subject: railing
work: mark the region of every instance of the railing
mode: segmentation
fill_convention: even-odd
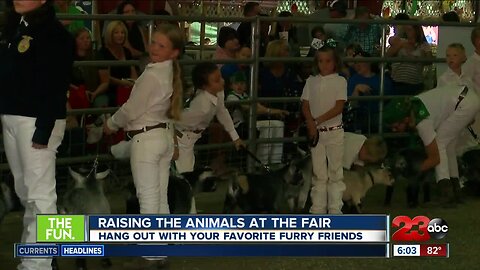
[[[249,99],[238,102],[226,102],[227,105],[243,103],[252,104],[259,102],[300,102],[299,98],[258,98],[258,79],[260,62],[277,62],[278,58],[259,57],[260,40],[259,35],[261,22],[279,22],[286,21],[294,23],[310,23],[355,24],[364,23],[386,25],[430,25],[441,26],[472,27],[478,25],[474,23],[469,23],[422,21],[400,21],[380,19],[370,20],[335,19],[320,19],[309,17],[253,17],[249,18],[239,17],[215,17],[193,16],[167,16],[145,15],[114,15],[110,14],[84,15],[76,15],[58,14],[59,19],[78,20],[149,20],[160,19],[166,21],[173,21],[228,22],[252,22],[252,42],[253,58],[248,60],[208,60],[212,62],[225,64],[232,63],[245,63],[250,64],[250,92]],[[383,101],[393,97],[384,95],[385,63],[398,62],[444,63],[446,58],[435,58],[413,59],[390,57],[385,57],[386,45],[386,35],[384,26],[381,44],[381,57],[357,58],[343,58],[342,60],[348,62],[376,62],[381,63],[380,68],[380,92],[379,96],[357,97],[350,97],[349,100],[379,100],[379,134],[383,133],[383,124],[381,120],[383,112]],[[305,137],[300,137],[273,139],[259,139],[255,138],[256,126],[256,106],[250,106],[249,117],[249,138],[248,145],[250,151],[255,151],[257,144],[264,143],[305,141]],[[118,66],[139,65],[139,61],[84,61],[75,63],[76,66]],[[95,109],[70,110],[67,114],[74,115],[113,113],[117,108],[95,108]],[[66,164],[82,162],[92,160],[96,156],[87,155],[87,156],[62,158],[58,159],[58,164]],[[201,150],[210,150],[231,147],[230,143],[210,145],[199,145],[194,149]],[[288,63],[311,62],[313,58],[301,57],[284,57],[280,61]],[[180,60],[181,64],[190,65],[195,64],[204,60]],[[103,160],[112,160],[111,155],[106,154],[98,156]],[[4,163],[0,165],[0,170],[8,170],[8,165]],[[396,134],[383,134],[388,137],[396,137],[402,135]],[[149,36],[153,31],[153,24],[149,25]],[[200,57],[204,48],[201,38]],[[249,168],[252,169],[253,160],[249,160]]]

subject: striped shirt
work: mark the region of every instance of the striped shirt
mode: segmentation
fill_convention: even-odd
[[[411,84],[418,84],[423,83],[424,79],[423,75],[424,63],[401,62],[397,63],[392,63],[392,79],[396,82]],[[405,48],[400,49],[398,53],[397,52],[397,57],[402,58],[417,58],[424,57],[427,52],[432,52],[429,43],[423,43],[418,46],[412,51],[408,52]]]

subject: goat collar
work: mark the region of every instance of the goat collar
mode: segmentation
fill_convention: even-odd
[[[367,170],[367,174],[368,174],[371,180],[372,184],[372,186],[375,185],[374,177],[370,170]]]

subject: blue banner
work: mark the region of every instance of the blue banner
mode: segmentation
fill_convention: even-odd
[[[51,244],[16,244],[15,247],[15,256],[22,257],[45,257],[60,256],[60,247],[59,245]]]
[[[144,230],[155,229],[244,229],[306,229],[349,230],[387,230],[388,226],[388,216],[384,215],[334,215],[330,216],[326,215],[121,215],[113,215],[109,216],[89,216],[89,230],[109,230],[140,229]]]
[[[65,245],[61,245],[60,253],[62,257],[100,257],[104,256],[104,245],[87,245],[63,244]]]
[[[303,244],[299,245],[289,244],[262,244],[254,245],[250,244],[246,245],[239,244],[233,245],[154,245],[117,245],[113,244],[97,245],[59,245],[18,244],[15,250],[15,257],[44,257],[48,256],[83,257],[96,257],[100,256],[113,257],[169,256],[188,257],[256,256],[284,256],[309,257],[388,257],[388,244]],[[46,246],[47,246],[51,249],[47,252]],[[37,252],[33,252],[32,249],[37,249]],[[52,252],[53,248],[57,252]]]

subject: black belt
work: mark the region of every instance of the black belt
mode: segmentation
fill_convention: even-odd
[[[317,128],[319,132],[324,132],[336,130],[341,129],[343,128],[343,124],[339,124],[341,125],[330,127],[319,127]]]
[[[469,90],[467,86],[465,86],[464,90],[461,92],[459,96],[456,104],[455,109],[456,110],[461,102],[466,96],[466,94],[467,94]]]
[[[175,130],[175,133],[178,138],[182,138],[183,137],[183,133],[181,132],[191,132],[197,134],[201,134],[204,130],[205,129],[200,129],[198,130],[185,130],[183,131]]]
[[[153,129],[162,128],[166,128],[168,127],[167,123],[159,123],[159,124],[152,126],[147,126],[139,130],[131,130],[126,132],[126,139],[127,141],[133,138],[134,136],[144,132],[146,132]]]

